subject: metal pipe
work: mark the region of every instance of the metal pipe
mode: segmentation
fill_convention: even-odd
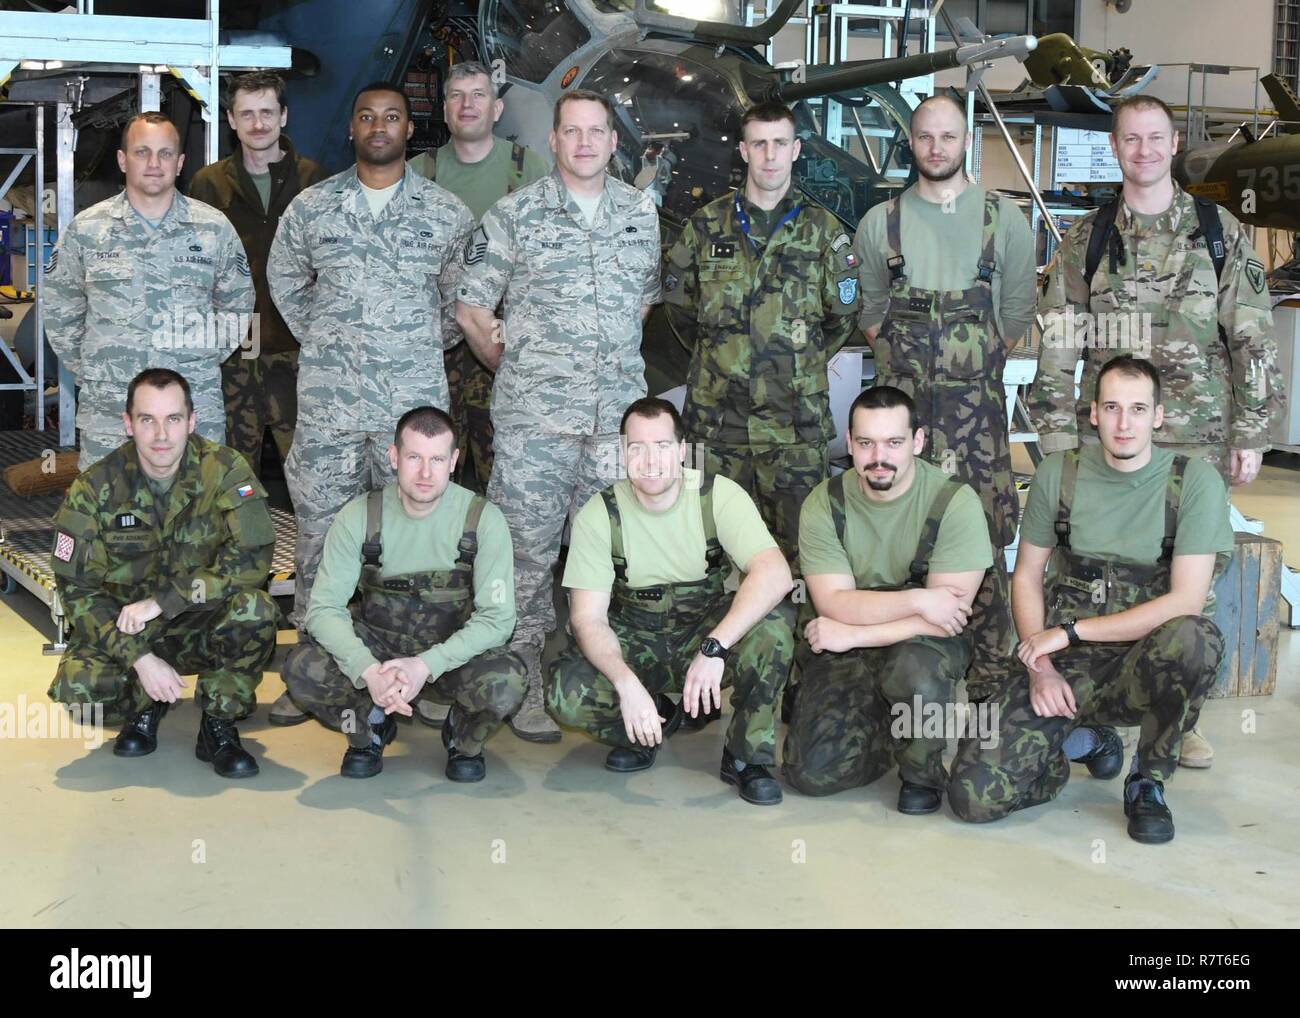
[[[38,104],[35,109],[36,152],[35,175],[34,218],[36,234],[36,258],[34,319],[35,371],[35,414],[37,431],[44,430],[44,282],[45,269],[44,238],[44,104]]]

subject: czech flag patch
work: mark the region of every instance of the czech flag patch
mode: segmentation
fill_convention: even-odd
[[[240,498],[252,496],[255,492],[254,487],[250,484],[245,484],[240,486],[236,489],[236,493]]]

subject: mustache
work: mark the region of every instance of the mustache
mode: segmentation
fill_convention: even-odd
[[[897,472],[897,467],[891,464],[883,462],[876,462],[866,464],[863,469],[867,471],[878,469],[887,469],[893,472]]]

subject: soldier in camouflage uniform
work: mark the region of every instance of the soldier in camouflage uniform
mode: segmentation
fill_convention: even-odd
[[[254,72],[240,76],[231,85],[227,120],[239,140],[232,155],[200,170],[191,181],[190,196],[221,210],[238,232],[250,264],[256,292],[257,322],[249,349],[237,351],[221,365],[228,443],[246,458],[260,479],[264,431],[269,427],[283,463],[288,456],[297,415],[297,378],[298,344],[273,303],[266,281],[266,261],[280,218],[291,200],[302,190],[326,179],[327,173],[315,161],[298,155],[283,131],[288,115],[282,78],[271,72]]]
[[[258,763],[241,745],[235,723],[255,710],[255,691],[275,647],[277,608],[264,590],[274,546],[274,533],[263,490],[241,455],[195,434],[195,416],[187,380],[168,369],[147,369],[128,384],[125,417],[128,441],[75,479],[55,519],[56,534],[51,563],[69,627],[66,646],[48,695],[59,703],[104,704],[107,719],[126,721],[113,749],[118,756],[142,756],[154,752],[160,721],[184,687],[179,674],[198,672],[196,700],[203,713],[195,753],[224,777],[239,778],[257,774]]]
[[[1211,617],[1215,569],[1225,564],[1233,545],[1223,484],[1208,462],[1152,446],[1152,433],[1162,420],[1160,378],[1151,362],[1126,356],[1109,360],[1100,372],[1090,413],[1101,443],[1047,456],[1038,467],[1022,525],[1012,597],[1025,676],[1007,682],[992,704],[998,708],[998,738],[989,741],[961,740],[951,773],[950,800],[957,816],[978,823],[1054,799],[1069,779],[1071,759],[1085,762],[1095,778],[1114,778],[1123,768],[1123,746],[1112,725],[1141,726],[1141,735],[1123,791],[1129,835],[1141,843],[1162,843],[1174,838],[1173,818],[1164,798],[1164,784],[1179,765],[1180,748],[1214,682],[1225,644]]]
[[[543,157],[526,146],[494,137],[493,128],[503,113],[505,102],[498,95],[490,69],[476,61],[462,61],[452,66],[445,83],[444,120],[452,137],[441,149],[425,151],[410,159],[411,168],[455,193],[468,206],[477,223],[498,199],[544,177],[549,170]],[[474,355],[469,343],[460,343],[446,350],[445,362],[451,401],[451,413],[460,436],[459,482],[477,492],[485,493],[492,466],[492,428],[490,408],[493,375]]]
[[[498,371],[491,397],[496,453],[488,494],[507,516],[514,544],[518,622],[512,646],[529,664],[529,692],[510,726],[522,739],[551,742],[561,738],[542,701],[541,653],[546,633],[555,625],[552,570],[557,560],[566,517],[617,478],[618,424],[622,409],[645,392],[640,326],[659,297],[659,222],[652,198],[605,173],[616,146],[612,107],[602,95],[573,89],[557,102],[550,144],[556,159],[555,173],[502,199],[487,213],[464,250],[464,277],[457,295],[457,318],[480,360]],[[494,310],[504,299],[504,323],[496,322]]]
[[[1182,455],[1209,459],[1228,486],[1247,483],[1256,477],[1269,442],[1270,422],[1283,401],[1265,272],[1240,224],[1227,210],[1206,204],[1203,209],[1172,180],[1170,167],[1179,142],[1168,107],[1153,97],[1140,95],[1115,106],[1111,141],[1125,178],[1120,202],[1080,219],[1065,237],[1048,269],[1040,309],[1043,319],[1042,351],[1028,404],[1041,448],[1047,454],[1093,440],[1086,425],[1098,371],[1109,359],[1127,352],[1149,358],[1161,373],[1166,414],[1156,442]],[[1183,766],[1209,767],[1214,752],[1199,732],[1192,732],[1184,745]],[[1091,278],[1087,272],[1095,224],[1104,213],[1114,226],[1098,232]],[[1077,397],[1074,381],[1079,358],[1085,360]],[[1206,229],[1222,231],[1218,251]],[[1216,270],[1216,253],[1221,255],[1221,272]]]
[[[800,518],[801,567],[818,616],[808,623],[796,654],[802,677],[785,742],[783,774],[791,785],[807,795],[823,796],[871,782],[897,763],[902,780],[898,811],[915,816],[938,810],[947,778],[941,759],[947,742],[922,722],[930,713],[953,711],[956,685],[970,664],[971,646],[965,631],[972,603],[993,555],[979,497],[966,485],[920,457],[926,435],[916,424],[916,408],[901,389],[881,385],[861,392],[850,408],[849,444],[854,468],[819,484],[802,508]]]
[[[427,403],[443,408],[449,403],[442,357],[443,315],[451,315],[453,265],[473,223],[467,207],[448,191],[405,168],[402,156],[412,128],[405,94],[381,82],[361,89],[354,102],[351,126],[357,165],[299,194],[285,212],[271,248],[266,275],[273,299],[301,345],[298,382],[298,426],[285,470],[298,521],[294,619],[301,629],[328,525],[342,505],[362,491],[381,487],[392,479],[387,453],[394,421],[409,407]],[[286,722],[304,719],[286,703],[276,703]]]
[[[483,744],[517,708],[524,694],[525,664],[506,647],[515,622],[512,551],[508,528],[498,508],[449,480],[458,456],[454,423],[442,410],[426,406],[410,410],[399,421],[388,453],[397,483],[357,496],[342,509],[330,527],[305,623],[313,641],[299,644],[287,657],[281,673],[294,700],[349,737],[341,771],[344,777],[366,778],[381,772],[384,746],[396,736],[396,713],[413,714],[412,703],[430,697],[451,707],[441,731],[448,755],[445,773],[450,780],[470,783],[484,778]]]
[[[825,209],[802,201],[792,186],[791,168],[800,151],[792,112],[777,101],[754,105],[742,118],[740,151],[749,168],[744,186],[697,211],[667,256],[664,272],[664,301],[682,309],[690,322],[692,351],[684,408],[688,436],[706,473],[727,475],[749,491],[790,563],[797,563],[798,509],[811,490],[828,475],[828,444],[834,435],[829,399],[828,363],[853,332],[858,304],[856,258],[840,223]]]
[[[121,444],[121,397],[130,380],[146,367],[170,367],[191,379],[199,433],[217,444],[226,440],[220,369],[223,360],[242,345],[252,320],[254,291],[250,268],[237,233],[223,215],[203,204],[177,193],[174,182],[184,162],[176,129],[161,113],[141,113],[126,124],[117,160],[126,178],[124,192],[82,211],[64,232],[45,270],[45,326],[51,346],[77,381],[81,470],[105,457]]]
[[[1033,319],[1036,290],[1033,240],[1027,220],[1010,199],[997,196],[968,181],[962,171],[970,138],[961,106],[944,94],[923,101],[913,113],[910,139],[919,179],[900,196],[870,210],[859,225],[854,244],[860,262],[862,325],[876,352],[876,383],[897,386],[912,395],[928,438],[927,459],[973,487],[982,499],[995,556],[975,600],[969,630],[975,652],[967,679],[967,696],[976,701],[991,695],[1014,643],[1004,548],[1014,542],[1019,509],[1012,471],[1003,376],[1008,351],[1021,339]]]
[[[651,767],[660,744],[679,725],[683,712],[695,718],[720,704],[721,688],[731,686],[733,714],[723,750],[720,774],[748,802],[760,805],[780,803],[782,789],[766,768],[775,765],[775,708],[790,666],[794,643],[790,626],[777,608],[793,586],[790,569],[745,490],[726,478],[681,468],[688,450],[681,419],[671,402],[646,397],[628,407],[621,425],[628,476],[591,499],[575,517],[564,581],[570,592],[572,636],[554,664],[547,686],[547,704],[560,722],[579,727],[611,747],[605,766],[615,772],[632,772]],[[728,557],[745,573],[734,596],[727,596],[724,586]],[[683,694],[679,706],[667,699],[669,691]]]

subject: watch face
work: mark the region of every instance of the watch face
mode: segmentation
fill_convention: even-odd
[[[707,637],[702,641],[700,651],[706,656],[715,657],[720,656],[725,652],[720,644],[715,638]]]

